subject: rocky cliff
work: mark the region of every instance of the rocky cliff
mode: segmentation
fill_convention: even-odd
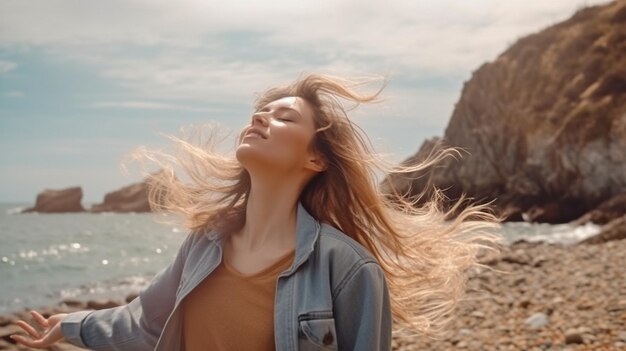
[[[96,204],[91,207],[90,212],[98,213],[103,212],[150,212],[151,210],[148,197],[148,188],[146,183],[142,182],[126,186],[116,191],[105,194],[104,202],[100,204]]]
[[[81,187],[70,187],[70,188],[54,190],[52,189],[47,189],[38,194],[36,200],[34,207],[26,209],[22,212],[26,213],[30,212],[51,213],[80,212],[85,211],[81,203],[83,192]]]
[[[148,196],[148,186],[144,181],[126,186],[118,190],[110,192],[106,194],[102,203],[93,205],[88,211],[94,213],[109,212],[151,212]],[[47,189],[38,194],[35,206],[27,209],[21,212],[59,213],[74,212],[81,212],[85,211],[81,203],[83,193],[81,187],[74,187],[70,188],[57,190]]]
[[[446,194],[453,200],[464,192],[478,201],[495,200],[495,206],[512,219],[525,219],[556,223],[572,220],[593,209],[599,204],[626,191],[626,0],[621,0],[605,5],[581,9],[572,18],[519,40],[496,59],[479,67],[465,84],[442,140],[428,140],[416,155],[408,159],[407,163],[419,162],[433,147],[452,146],[461,147],[469,152],[459,161],[449,159],[425,177],[417,178],[418,174],[388,177],[382,185],[388,190],[390,181],[400,191],[425,189],[430,184],[446,190]]]

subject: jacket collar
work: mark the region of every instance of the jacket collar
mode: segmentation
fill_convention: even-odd
[[[294,262],[291,267],[286,273],[288,275],[292,274],[300,265],[306,261],[314,250],[315,244],[319,237],[321,228],[320,224],[304,207],[300,201],[298,204],[296,224],[296,245]]]

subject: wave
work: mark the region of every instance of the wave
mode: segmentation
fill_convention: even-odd
[[[9,215],[17,214],[21,214],[23,210],[27,208],[28,207],[13,207],[15,208],[10,208],[5,211],[6,214]]]
[[[590,223],[582,225],[573,225],[568,223],[562,224],[529,223],[523,222],[510,222],[503,225],[503,231],[505,237],[509,243],[519,240],[523,240],[531,242],[543,242],[553,244],[571,245],[597,234],[601,231],[601,226],[596,224]]]

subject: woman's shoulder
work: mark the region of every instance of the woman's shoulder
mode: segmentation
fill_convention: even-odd
[[[194,230],[187,232],[187,236],[183,240],[181,244],[181,249],[187,254],[192,251],[202,251],[218,242],[221,238],[220,234],[216,230],[206,229],[201,230]]]
[[[351,261],[357,264],[374,263],[378,264],[378,262],[374,256],[361,244],[340,230],[326,223],[322,223],[320,232],[319,245],[320,251],[335,258],[339,258],[343,261]]]
[[[332,284],[332,294],[336,297],[348,286],[379,286],[382,278],[384,281],[384,272],[378,260],[365,247],[343,232],[332,226],[326,224],[322,224],[319,237],[318,250],[319,263],[323,269],[328,269],[330,273]]]

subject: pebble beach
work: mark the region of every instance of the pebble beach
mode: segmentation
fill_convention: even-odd
[[[443,340],[434,340],[422,337],[403,338],[395,337],[393,343],[395,350],[559,350],[626,350],[626,239],[594,245],[578,245],[568,246],[538,243],[519,242],[505,248],[500,254],[485,258],[484,263],[491,267],[470,278],[468,298],[460,304],[458,317],[453,321],[448,335]]]
[[[400,351],[431,350],[626,350],[626,239],[593,245],[572,245],[520,242],[504,247],[500,253],[484,257],[482,262],[489,268],[474,272],[469,282],[469,292],[466,299],[460,303],[457,316],[450,326],[448,334],[442,339],[436,340],[425,337],[410,337],[394,336],[392,349]],[[38,308],[44,315],[87,309],[100,309],[122,304],[126,301],[108,300],[89,301],[67,300],[54,306]],[[8,336],[18,330],[14,323],[18,319],[27,317],[27,309],[14,313],[0,316],[0,350],[29,350],[12,343]],[[60,343],[49,350],[80,350],[66,343]]]

